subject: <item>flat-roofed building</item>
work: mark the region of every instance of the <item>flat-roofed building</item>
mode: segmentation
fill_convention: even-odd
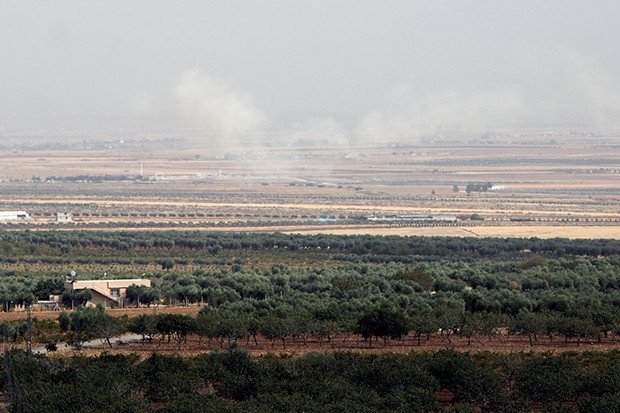
[[[147,279],[118,279],[116,280],[92,280],[70,281],[65,281],[65,289],[68,291],[76,291],[88,288],[92,291],[93,299],[90,301],[94,304],[100,304],[104,306],[113,308],[124,307],[127,288],[133,285],[151,287],[151,281]]]
[[[29,220],[31,218],[27,212],[23,211],[0,211],[0,222],[3,221]]]
[[[54,215],[56,216],[56,221],[59,222],[71,222],[71,213],[67,212],[58,212]]]

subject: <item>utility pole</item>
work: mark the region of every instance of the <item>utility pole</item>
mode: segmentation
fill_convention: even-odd
[[[32,352],[32,341],[31,337],[32,331],[32,318],[31,313],[32,305],[29,304],[27,308],[27,327],[28,325],[27,332],[27,352],[30,353]]]

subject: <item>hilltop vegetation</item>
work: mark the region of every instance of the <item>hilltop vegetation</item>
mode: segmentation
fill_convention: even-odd
[[[137,278],[144,276],[151,279],[158,298],[166,303],[204,303],[216,307],[238,303],[262,302],[277,308],[275,301],[294,302],[296,306],[319,301],[328,306],[334,301],[361,308],[385,304],[409,311],[423,307],[444,297],[471,311],[485,311],[515,315],[522,311],[565,310],[593,303],[616,305],[619,301],[620,276],[618,270],[620,242],[612,240],[520,239],[306,235],[179,232],[24,231],[0,233],[0,302],[5,310],[20,303],[30,303],[62,291],[62,277],[73,269],[81,280],[106,277]]]
[[[27,231],[0,233],[0,300],[5,310],[61,292],[64,274],[73,269],[79,279],[108,277],[152,279],[152,287],[130,287],[126,305],[158,307],[157,313],[115,320],[102,308],[81,308],[71,313],[61,312],[56,321],[35,319],[31,327],[24,321],[0,323],[2,342],[10,346],[25,342],[29,331],[33,340],[53,350],[63,341],[80,350],[86,340],[100,339],[104,348],[113,351],[113,338],[127,331],[142,335],[146,350],[157,351],[158,343],[170,340],[180,352],[191,337],[214,351],[189,358],[154,354],[140,362],[139,357],[107,354],[96,357],[35,357],[16,351],[5,354],[4,388],[14,411],[40,411],[43,402],[53,410],[84,411],[88,402],[92,411],[103,411],[102,398],[124,395],[118,411],[289,411],[301,406],[310,411],[400,411],[443,411],[443,407],[490,412],[509,406],[516,412],[563,407],[564,411],[598,411],[617,402],[617,352],[572,354],[463,354],[447,351],[365,356],[351,353],[309,354],[302,357],[278,356],[251,357],[241,346],[250,350],[260,340],[271,342],[272,352],[284,351],[293,342],[339,350],[336,338],[355,342],[358,349],[388,349],[391,342],[412,350],[433,337],[440,337],[445,348],[452,349],[455,340],[467,340],[467,348],[486,349],[512,336],[534,349],[559,340],[574,349],[600,342],[613,347],[620,329],[620,242],[612,240],[449,238],[215,233],[201,232],[149,232]],[[197,316],[165,313],[169,304],[204,305]],[[25,369],[39,372],[27,381],[17,373]],[[95,385],[103,390],[88,398],[82,393]],[[88,297],[70,296],[65,301],[80,304]]]
[[[17,352],[6,353],[3,366],[4,388],[11,400],[10,411],[25,412],[55,411],[72,412],[102,412],[106,411],[133,412],[369,412],[386,411],[409,412],[496,412],[500,411],[519,412],[543,411],[582,412],[609,411],[620,402],[617,392],[620,369],[620,353],[555,354],[467,354],[444,350],[434,353],[366,355],[351,353],[312,353],[299,357],[269,355],[256,358],[234,344],[223,351],[216,351],[189,358],[154,353],[141,362],[134,356],[102,354],[96,357],[49,358]]]

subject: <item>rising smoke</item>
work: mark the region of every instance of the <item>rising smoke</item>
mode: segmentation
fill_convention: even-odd
[[[265,116],[254,104],[248,94],[235,89],[222,79],[203,72],[198,69],[194,69],[183,72],[177,79],[175,90],[180,116],[180,120],[185,128],[199,131],[204,134],[207,144],[214,148],[224,149],[242,146],[252,146],[257,136],[262,136],[267,124],[267,120]]]
[[[247,147],[259,148],[277,141],[282,145],[327,146],[346,149],[354,145],[371,145],[392,142],[416,142],[420,137],[458,131],[461,136],[478,136],[490,130],[502,129],[572,127],[598,128],[612,128],[620,126],[620,85],[614,76],[593,60],[577,54],[572,49],[556,50],[551,56],[542,56],[536,53],[524,54],[515,63],[515,74],[512,79],[467,89],[454,86],[421,94],[408,84],[399,85],[386,95],[386,100],[375,109],[359,115],[353,126],[347,127],[333,116],[288,124],[267,116],[253,101],[250,95],[233,87],[222,79],[196,69],[188,70],[179,75],[174,88],[183,127],[200,131],[210,146],[227,150],[242,150]]]
[[[496,85],[480,85],[472,90],[456,86],[423,94],[417,93],[411,85],[401,85],[388,94],[387,102],[380,108],[362,116],[355,131],[358,139],[363,141],[414,140],[420,136],[437,134],[448,131],[458,131],[462,134],[473,136],[496,129],[545,128],[616,128],[620,126],[620,84],[617,78],[591,58],[577,54],[574,50],[564,49],[545,56],[533,52],[521,55],[514,63],[516,75],[508,79],[503,79]]]

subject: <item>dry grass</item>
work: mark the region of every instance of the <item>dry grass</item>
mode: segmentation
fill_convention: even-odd
[[[506,135],[465,145],[443,141],[379,148],[354,147],[343,149],[286,145],[234,153],[232,159],[189,141],[180,144],[168,141],[143,139],[78,150],[32,150],[0,152],[0,181],[3,194],[0,209],[24,209],[36,217],[35,223],[49,223],[54,212],[67,211],[80,215],[75,221],[91,223],[153,222],[155,227],[171,222],[180,227],[208,230],[235,230],[295,232],[368,233],[378,234],[524,237],[619,238],[620,192],[616,185],[620,176],[620,148],[613,137],[532,136],[518,137]],[[358,225],[313,225],[317,217],[351,217],[373,214],[381,215],[414,214],[467,216],[476,213],[486,218],[482,226],[432,227],[397,227]],[[147,182],[23,182],[33,176],[138,176],[141,162]],[[464,190],[467,182],[488,181],[504,186],[502,190],[468,196]],[[261,222],[261,226],[245,226],[246,221]],[[133,212],[133,216],[118,216],[120,211]],[[461,189],[458,193],[452,192],[455,184]],[[217,226],[221,221],[235,226]],[[533,221],[522,224],[514,219]]]
[[[528,238],[532,237],[545,238],[553,238],[558,237],[575,239],[579,238],[586,239],[606,238],[611,239],[620,239],[620,226],[568,226],[540,225],[513,225],[509,226],[441,227],[376,227],[329,229],[317,229],[290,231],[292,233],[326,233],[346,235],[364,234],[379,235],[422,236],[485,237],[507,237]]]

